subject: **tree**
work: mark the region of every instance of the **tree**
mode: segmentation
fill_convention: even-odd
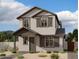
[[[72,43],[73,39],[74,41],[78,41],[78,30],[76,29],[75,28],[71,34],[71,32],[67,34],[67,39],[65,40],[69,42],[70,40]]]
[[[73,34],[75,41],[78,41],[78,30],[76,28],[73,32]]]
[[[13,36],[14,38],[13,31],[3,31],[1,32],[0,33],[0,42],[6,41],[13,42],[14,41]]]
[[[4,32],[0,32],[0,42],[1,42],[5,41],[6,37],[6,34]]]

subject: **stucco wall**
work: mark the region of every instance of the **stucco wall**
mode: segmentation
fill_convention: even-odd
[[[40,15],[53,15],[50,17],[53,17],[52,26],[53,27],[39,27],[35,26],[38,25],[36,23],[36,19],[34,18],[29,19],[31,20],[30,23],[31,26],[30,26],[32,30],[33,30],[43,35],[51,35],[55,34],[56,30],[56,29],[58,26],[58,24],[57,24],[55,16],[50,13],[44,12],[41,13],[37,15],[39,16]],[[35,14],[36,14],[42,10],[36,9],[33,10],[27,14],[22,17],[30,17]],[[23,26],[21,22],[22,22],[22,20],[19,22],[21,23],[20,26],[21,28]],[[55,22],[56,24],[57,27],[55,27]]]
[[[29,43],[28,41],[28,44],[23,44],[23,38],[19,36],[19,38],[18,36],[19,41],[18,45],[19,51],[29,51],[29,45],[28,46]]]
[[[31,19],[31,29],[43,35],[51,35],[55,34],[56,30],[55,25],[55,16],[51,16],[53,17],[53,21],[52,22],[53,26],[51,27],[39,27],[35,26],[38,25],[36,23],[36,19]]]
[[[43,52],[48,51],[63,51],[63,39],[64,38],[60,37],[59,42],[59,47],[51,48],[43,48],[39,47],[40,45],[40,41],[39,43],[40,39],[39,41],[39,36],[37,36],[35,37],[36,45],[36,51],[41,51],[39,52],[45,51]],[[19,51],[29,51],[29,43],[28,41],[28,45],[23,45],[23,38],[21,37],[19,37]]]
[[[36,14],[41,11],[42,10],[40,10],[36,8],[37,9],[34,9],[27,14],[23,16],[25,17],[30,17]]]

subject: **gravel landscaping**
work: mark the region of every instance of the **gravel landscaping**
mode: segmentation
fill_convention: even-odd
[[[58,57],[59,59],[78,59],[78,55],[77,52],[62,52],[62,53],[26,53],[26,54],[15,53],[14,55],[13,53],[9,52],[9,51],[2,53],[2,54],[6,54],[6,56],[4,56],[1,58],[1,56],[0,56],[0,59],[53,59],[53,58],[51,58],[53,54]],[[0,54],[1,54],[1,53]]]

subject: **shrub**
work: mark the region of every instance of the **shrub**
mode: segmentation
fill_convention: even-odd
[[[78,49],[75,50],[78,51]]]
[[[39,57],[47,57],[47,55],[45,54],[40,54]]]
[[[30,51],[30,53],[36,53],[31,51]]]
[[[47,51],[47,53],[51,53],[51,51]]]
[[[24,59],[24,56],[20,55],[19,54],[18,59]]]
[[[6,54],[0,54],[0,56],[6,56]]]
[[[66,49],[64,49],[64,52],[69,51]]]
[[[16,59],[24,59],[24,57],[22,53],[20,52],[18,52],[14,55],[18,58]]]
[[[58,54],[52,54],[51,57],[51,59],[59,59],[59,58]]]
[[[12,53],[16,53],[16,49],[12,49]]]

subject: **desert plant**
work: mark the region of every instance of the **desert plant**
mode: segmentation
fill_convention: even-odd
[[[59,58],[58,54],[52,54],[51,57],[51,59],[59,59]]]
[[[0,54],[0,56],[6,56],[6,54]]]
[[[47,57],[47,55],[45,54],[39,54],[39,57]]]
[[[11,49],[12,53],[16,53],[16,49],[12,49],[12,51]]]
[[[51,51],[47,51],[47,53],[51,53]]]
[[[67,52],[69,50],[65,49],[64,48],[64,52]]]
[[[24,59],[24,57],[22,53],[17,52],[15,55],[16,55],[17,59]]]
[[[18,59],[24,59],[24,56],[20,55],[19,54]]]

